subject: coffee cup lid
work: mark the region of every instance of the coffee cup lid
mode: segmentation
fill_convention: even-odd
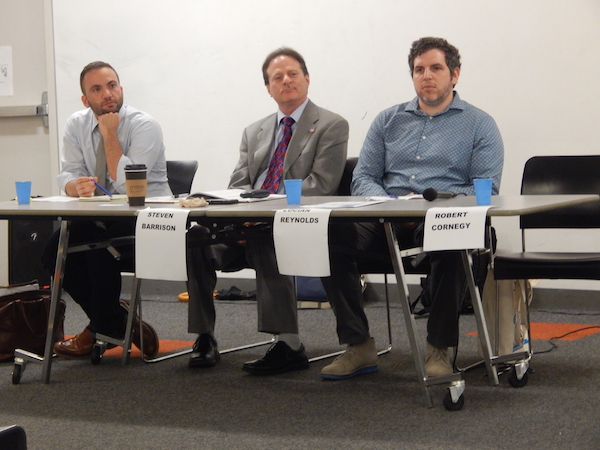
[[[146,170],[147,168],[145,164],[131,164],[125,166],[125,170]]]

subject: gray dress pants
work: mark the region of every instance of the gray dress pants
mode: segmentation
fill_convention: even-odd
[[[278,271],[271,229],[267,229],[257,233],[252,233],[244,244],[211,244],[208,239],[209,229],[196,224],[188,232],[187,268],[188,274],[187,284],[189,296],[188,329],[189,333],[213,333],[215,326],[215,312],[213,296],[217,278],[215,271],[220,270],[228,272],[239,270],[245,267],[252,267],[256,270],[258,331],[274,334],[287,333],[298,333],[297,308],[293,279],[288,276],[281,275]]]

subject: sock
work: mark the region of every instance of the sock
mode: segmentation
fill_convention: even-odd
[[[278,335],[278,341],[282,341],[286,343],[292,350],[297,351],[301,348],[302,344],[301,340],[300,339],[299,334],[286,333],[282,333]]]

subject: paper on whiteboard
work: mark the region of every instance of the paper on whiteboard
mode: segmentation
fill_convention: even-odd
[[[13,76],[12,53],[12,46],[0,46],[0,96],[13,96]]]

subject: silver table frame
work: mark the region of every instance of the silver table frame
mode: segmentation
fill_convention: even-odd
[[[402,307],[419,382],[424,392],[428,406],[432,406],[430,386],[446,383],[455,384],[457,391],[454,395],[460,395],[464,389],[461,374],[454,374],[442,377],[430,378],[426,376],[424,365],[424,353],[417,336],[415,319],[411,312],[406,279],[401,259],[421,249],[400,249],[393,233],[391,223],[424,217],[430,207],[455,207],[476,206],[474,197],[464,197],[428,202],[423,200],[393,201],[356,208],[333,209],[330,216],[334,220],[369,221],[381,221],[384,225],[401,298]],[[42,381],[49,384],[53,357],[53,334],[60,296],[68,248],[70,222],[74,220],[103,220],[125,218],[135,219],[138,211],[145,207],[131,207],[121,204],[107,205],[94,202],[71,202],[65,203],[33,202],[29,205],[18,205],[14,202],[0,202],[0,219],[35,218],[61,221],[58,250],[51,292],[52,299],[44,355],[40,356],[21,350],[15,350],[15,360],[42,363]],[[599,195],[542,195],[518,196],[493,196],[488,216],[514,216],[538,212],[600,200]],[[271,220],[277,210],[289,208],[284,199],[269,201],[191,209],[189,220],[207,221],[240,220]],[[492,352],[478,289],[475,284],[471,268],[472,262],[470,250],[463,250],[463,261],[473,305],[487,372],[492,385],[498,385],[497,362]],[[327,202],[354,201],[362,199],[358,197],[302,197],[300,208]],[[147,205],[153,208],[175,207],[168,204],[160,205]]]

